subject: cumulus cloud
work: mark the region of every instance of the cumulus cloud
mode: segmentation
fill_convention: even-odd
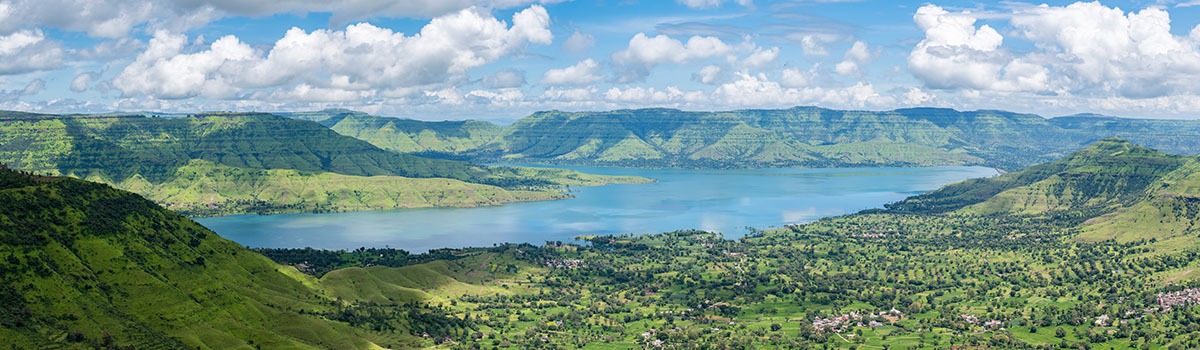
[[[914,17],[916,24],[925,34],[925,38],[919,42],[909,55],[908,66],[912,73],[931,87],[941,89],[956,88],[987,89],[995,82],[1007,58],[1007,53],[999,49],[1004,39],[996,30],[987,25],[975,28],[976,18],[968,12],[951,13],[935,5],[926,5],[919,8]]]
[[[1196,75],[1200,72],[1200,56],[1196,44],[1200,39],[1200,34],[1194,29],[1188,37],[1173,36],[1168,11],[1158,8],[1150,8],[1126,14],[1121,9],[1108,7],[1098,3],[1077,3],[1062,7],[1040,6],[1019,12],[1011,21],[1026,38],[1045,51],[1029,60],[1040,60],[1060,74],[1070,75],[1070,81],[1058,81],[1062,88],[1077,92],[1114,92],[1121,96],[1138,97],[1152,97],[1185,91],[1197,91]]]
[[[781,84],[786,87],[797,88],[807,86],[814,82],[818,73],[817,70],[818,66],[814,65],[810,70],[803,70],[792,68],[784,69],[781,74],[780,81]]]
[[[718,82],[721,78],[722,69],[720,67],[713,65],[709,65],[702,68],[698,72],[693,74],[693,80],[700,82],[704,84],[714,84]]]
[[[620,80],[625,82],[642,80],[649,74],[649,70],[655,66],[667,63],[683,63],[699,59],[728,55],[734,51],[734,47],[725,43],[719,38],[708,36],[693,36],[685,43],[661,34],[650,38],[643,33],[638,33],[630,41],[627,48],[612,55],[612,59],[616,64],[624,66],[627,70]]]
[[[772,81],[763,74],[754,75],[740,72],[737,79],[717,87],[712,93],[712,99],[729,106],[762,107],[784,107],[805,104],[816,104],[846,108],[861,108],[871,106],[885,106],[894,102],[894,99],[879,94],[870,83],[861,83],[845,88],[828,87],[787,88],[776,82]]]
[[[513,15],[511,26],[474,8],[432,19],[419,33],[410,36],[365,23],[351,25],[342,30],[319,30],[307,32],[297,28],[291,29],[264,54],[233,36],[226,36],[212,43],[208,48],[195,52],[184,52],[187,37],[162,31],[156,32],[145,50],[113,80],[114,86],[126,95],[143,95],[158,98],[174,99],[198,96],[223,99],[233,98],[248,89],[288,86],[359,91],[376,89],[415,92],[412,88],[440,84],[508,54],[521,51],[530,43],[549,44],[553,37],[549,29],[549,16],[543,7],[534,5]]]
[[[1118,96],[1132,98],[1146,98],[1200,92],[1197,76],[1200,72],[1200,30],[1194,28],[1186,37],[1172,34],[1169,14],[1166,10],[1153,7],[1130,13],[1095,2],[1080,2],[1064,6],[1028,6],[1015,9],[1008,19],[1013,28],[1014,39],[1032,43],[1033,50],[1016,54],[1004,46],[1004,37],[988,25],[974,26],[978,16],[968,12],[952,13],[934,5],[922,6],[914,17],[918,27],[925,32],[925,37],[911,52],[908,61],[910,71],[930,88],[1053,94],[1063,96]]]
[[[752,53],[742,60],[742,66],[748,68],[761,68],[769,65],[775,62],[779,55],[780,49],[777,47],[766,48],[756,47]]]
[[[871,54],[866,44],[861,41],[855,41],[853,45],[846,52],[842,61],[835,65],[835,70],[838,74],[847,75],[858,75],[860,72],[860,66],[867,64],[871,59]]]
[[[0,36],[0,75],[19,74],[42,70],[58,68],[62,63],[63,51],[59,44],[46,38],[43,31],[36,30],[23,30]]]
[[[785,36],[786,38],[799,44],[802,50],[806,55],[815,56],[824,56],[829,55],[828,45],[844,39],[844,35],[832,33],[792,33]]]
[[[592,59],[586,59],[572,66],[560,69],[550,69],[544,73],[541,83],[551,85],[580,85],[592,83],[602,79],[599,74],[600,65]]]
[[[682,63],[693,59],[713,57],[727,54],[733,51],[733,47],[725,43],[718,38],[709,36],[694,36],[688,39],[687,44],[664,35],[649,37],[642,33],[638,33],[630,41],[627,49],[613,54],[614,61],[621,63],[632,63],[648,65],[654,65],[671,62],[676,63]]]

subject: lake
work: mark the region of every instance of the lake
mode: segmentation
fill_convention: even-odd
[[[730,239],[748,233],[747,227],[762,229],[797,223],[874,208],[957,181],[997,175],[996,169],[980,167],[785,169],[701,170],[689,169],[641,169],[568,166],[562,167],[595,174],[634,175],[657,179],[657,183],[572,188],[575,198],[555,201],[516,203],[495,207],[469,208],[438,208],[315,214],[237,215],[196,220],[224,237],[250,247],[344,249],[363,247],[387,247],[404,249],[415,253],[445,247],[489,246],[504,242],[542,244],[547,241],[571,241],[575,236],[598,234],[655,233],[691,228],[720,232]]]

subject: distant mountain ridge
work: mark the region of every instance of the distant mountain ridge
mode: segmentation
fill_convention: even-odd
[[[537,112],[506,127],[479,121],[431,122],[371,116],[364,113],[342,110],[280,114],[285,116],[316,121],[343,135],[359,138],[385,149],[440,157],[488,161],[659,167],[723,168],[730,167],[806,167],[984,165],[1013,170],[1056,159],[1086,145],[1108,137],[1117,137],[1170,153],[1189,154],[1200,153],[1200,121],[1128,119],[1079,115],[1046,119],[1036,115],[990,110],[962,111],[940,108],[915,108],[886,111],[847,111],[810,107],[797,107],[788,109],[693,112],[659,108],[597,112]]]

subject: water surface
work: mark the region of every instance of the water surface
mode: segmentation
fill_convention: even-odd
[[[496,207],[470,208],[440,208],[316,214],[242,215],[197,219],[204,225],[226,238],[251,247],[309,247],[325,249],[352,249],[360,247],[391,247],[417,252],[446,247],[489,246],[503,242],[541,244],[547,241],[571,241],[574,236],[596,234],[653,233],[693,228],[719,232],[730,238],[744,235],[749,227],[764,229],[874,208],[960,180],[997,175],[995,169],[981,167],[785,169],[707,170],[679,169],[639,169],[571,166],[563,167],[596,174],[635,175],[657,179],[657,183],[572,188],[575,198],[555,201],[517,203]]]

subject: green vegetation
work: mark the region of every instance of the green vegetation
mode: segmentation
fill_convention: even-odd
[[[20,347],[62,346],[89,347],[312,347],[339,348],[435,346],[454,349],[607,348],[787,348],[936,349],[974,347],[1042,349],[1073,348],[1187,349],[1200,347],[1200,251],[1196,221],[1200,219],[1200,157],[1172,155],[1108,138],[1053,162],[992,178],[966,181],[875,210],[750,235],[733,241],[701,230],[648,235],[582,237],[589,245],[553,242],[464,249],[443,249],[416,256],[400,250],[371,248],[334,252],[309,249],[259,249],[280,266],[148,201],[102,184],[0,171],[0,337]],[[510,169],[515,173],[546,170]]]
[[[67,175],[105,183],[142,194],[172,209],[192,215],[302,211],[315,212],[443,206],[463,206],[497,205],[515,201],[566,198],[565,186],[584,186],[620,182],[643,182],[647,179],[588,175],[566,170],[479,166],[457,161],[431,159],[383,150],[363,141],[338,134],[316,123],[263,114],[215,114],[165,118],[136,115],[64,116],[13,113],[0,116],[0,161],[18,169],[42,174]]]
[[[668,109],[647,109],[573,113],[554,111],[536,113],[505,127],[477,121],[455,122],[422,122],[413,120],[375,117],[356,112],[340,110],[287,114],[291,117],[317,121],[344,135],[359,138],[384,149],[451,159],[472,159],[477,161],[691,168],[888,166],[979,165],[1015,170],[1056,159],[1103,137],[1116,136],[1171,153],[1192,154],[1200,152],[1200,122],[1128,119],[1084,115],[1048,119],[1033,115],[999,111],[962,112],[948,109],[923,108],[876,112],[832,110],[812,107],[799,107],[782,110],[748,110],[713,112],[690,112]]]
[[[0,173],[0,315],[0,340],[15,348],[68,347],[77,348],[256,348],[378,348],[367,332],[314,314],[337,310],[336,299],[322,292],[314,279],[262,257],[136,195],[102,185],[69,178],[35,177],[1,168]],[[385,341],[412,341],[407,339],[381,337]]]

